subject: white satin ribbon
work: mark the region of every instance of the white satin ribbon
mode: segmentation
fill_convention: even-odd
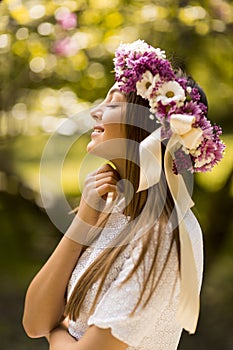
[[[179,227],[180,247],[180,256],[181,266],[180,273],[181,277],[180,288],[180,297],[179,306],[177,314],[177,320],[183,328],[191,333],[195,333],[199,314],[199,285],[196,265],[192,245],[187,227],[184,220],[185,215],[194,204],[189,194],[182,176],[174,174],[172,169],[173,163],[174,153],[181,145],[180,135],[173,133],[166,147],[164,159],[164,164],[165,174],[170,191],[172,195],[177,213]],[[142,141],[139,148],[140,162],[140,175],[139,186],[137,192],[144,190],[159,182],[162,168],[161,153],[161,128],[159,128]],[[187,127],[186,133],[193,129]],[[193,123],[190,118],[190,125]]]
[[[139,149],[140,163],[140,183],[137,192],[144,190],[150,187],[154,184],[159,182],[161,174],[161,140],[160,142],[161,129],[159,128],[152,133],[140,143]]]
[[[192,127],[193,122],[195,121],[195,117],[191,115],[177,114],[173,114],[170,118],[170,125],[172,132],[178,136],[179,134],[180,143],[189,149],[195,149],[199,146],[203,132],[201,128],[198,128]]]

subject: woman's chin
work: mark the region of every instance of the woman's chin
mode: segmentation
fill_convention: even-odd
[[[88,153],[91,153],[93,148],[93,141],[90,141],[87,145],[86,149]]]
[[[120,139],[120,143],[118,139],[115,140],[113,139],[103,142],[95,142],[95,140],[91,140],[88,144],[86,150],[87,148],[87,152],[98,157],[104,158],[104,159],[108,160],[117,159],[119,158],[126,159],[126,150],[124,146],[122,144],[122,139]]]
[[[101,145],[97,144],[92,140],[88,143],[88,144],[86,149],[88,153],[94,155],[98,157],[105,158],[106,158],[106,154],[104,153],[106,153]]]

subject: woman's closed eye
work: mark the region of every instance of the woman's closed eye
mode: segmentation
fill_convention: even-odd
[[[117,103],[109,103],[111,104],[107,104],[106,107],[109,108],[113,108],[113,109],[121,106],[121,104]]]

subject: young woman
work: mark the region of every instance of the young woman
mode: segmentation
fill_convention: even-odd
[[[183,327],[191,333],[195,332],[199,310],[199,296],[202,279],[203,258],[202,235],[199,225],[190,208],[193,204],[189,193],[192,177],[186,176],[197,171],[207,171],[221,159],[224,147],[219,137],[221,131],[219,127],[213,127],[207,119],[207,103],[204,93],[193,80],[175,73],[163,52],[139,40],[130,44],[122,44],[116,51],[115,62],[116,83],[109,91],[104,101],[91,112],[95,125],[87,151],[112,161],[87,176],[78,212],[68,230],[47,262],[29,286],[26,298],[23,322],[27,334],[32,337],[47,337],[51,350],[153,350],[160,349],[173,350],[177,348]]]

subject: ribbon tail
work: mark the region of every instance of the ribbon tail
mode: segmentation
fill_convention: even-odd
[[[176,317],[178,322],[186,330],[191,334],[195,333],[199,315],[200,302],[199,301],[199,285],[197,275],[197,270],[193,251],[192,246],[186,226],[184,221],[179,222],[180,235],[180,245],[181,275],[180,296],[180,300],[178,310]]]
[[[177,320],[183,328],[193,334],[196,328],[199,314],[199,287],[197,269],[191,240],[184,219],[186,214],[194,204],[187,189],[186,185],[181,175],[175,175],[172,170],[174,153],[180,146],[180,138],[173,134],[167,145],[165,154],[164,163],[165,172],[167,183],[174,201],[179,226],[180,246],[180,260],[181,264],[180,273],[180,298],[177,316]],[[144,190],[159,182],[162,168],[161,164],[161,128],[159,128],[142,141],[139,148],[140,164],[140,173],[139,186],[137,192]]]
[[[159,182],[161,174],[161,140],[160,142],[161,127],[152,133],[141,142],[139,148],[140,170],[139,185],[137,191],[138,192],[142,191],[150,187]]]
[[[189,209],[194,205],[183,179],[181,175],[175,175],[172,170],[172,166],[174,151],[180,146],[179,139],[174,136],[169,141],[166,148],[165,157],[165,172],[168,185],[175,204],[179,228],[180,246],[180,298],[177,316],[177,320],[183,328],[191,333],[194,333],[196,329],[199,313],[199,287],[197,269],[192,244],[189,236],[189,232],[186,226],[184,218]]]

